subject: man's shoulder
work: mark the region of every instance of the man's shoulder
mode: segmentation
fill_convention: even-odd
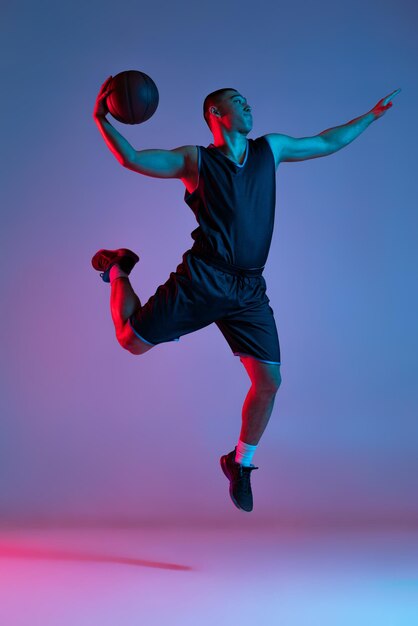
[[[280,140],[276,138],[279,137],[277,134],[271,133],[269,134],[261,135],[254,140],[261,149],[265,149],[267,153],[271,153],[274,159],[275,165],[276,170],[280,161],[279,157],[280,153]]]
[[[266,143],[270,143],[272,135],[273,134],[263,134],[265,135],[261,135],[253,140],[253,141],[261,143],[268,142]]]
[[[176,152],[182,154],[184,158],[186,165],[187,169],[188,169],[198,163],[199,157],[199,150],[200,146],[196,145],[185,145],[178,147],[171,151]]]
[[[267,145],[270,145],[271,148],[271,139],[269,139],[269,135],[265,134],[267,135],[261,135],[255,138],[248,138],[249,142],[253,144],[254,145],[259,146],[263,148]]]
[[[182,153],[183,155],[187,157],[192,156],[197,153],[197,150],[198,146],[196,145],[184,145],[171,150],[173,151]]]

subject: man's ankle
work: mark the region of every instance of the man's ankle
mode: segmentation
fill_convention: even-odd
[[[110,269],[109,271],[109,275],[110,283],[119,278],[129,278],[128,274],[122,270],[118,264],[113,264]]]

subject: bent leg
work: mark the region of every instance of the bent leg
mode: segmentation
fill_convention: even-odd
[[[136,355],[142,354],[150,350],[153,346],[142,341],[133,331],[129,322],[130,317],[137,309],[141,307],[141,303],[130,283],[129,278],[123,277],[119,277],[111,282],[111,291],[110,302],[111,314],[115,329],[117,339],[121,346]]]
[[[246,369],[252,384],[250,389],[245,399],[242,411],[242,426],[240,434],[240,439],[244,442],[253,445],[258,444],[270,418],[273,408],[276,394],[281,383],[280,364],[270,363],[265,363],[249,356],[239,358]]]

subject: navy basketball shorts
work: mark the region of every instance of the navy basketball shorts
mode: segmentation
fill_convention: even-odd
[[[165,342],[178,341],[182,335],[194,332],[212,323],[216,324],[228,343],[235,356],[249,356],[266,363],[281,364],[279,340],[273,310],[269,305],[270,301],[266,293],[266,282],[260,269],[256,275],[251,275],[251,270],[240,270],[238,274],[235,266],[214,264],[214,260],[203,257],[188,250],[183,255],[183,260],[164,284],[160,285],[147,302],[130,317],[129,322],[136,336],[149,345],[155,345]]]

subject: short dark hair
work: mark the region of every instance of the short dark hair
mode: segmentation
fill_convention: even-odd
[[[223,94],[228,91],[239,91],[234,88],[221,88],[207,95],[204,101],[203,106],[203,115],[206,122],[210,129],[209,118],[210,114],[208,109],[212,106],[217,106],[222,99]]]

